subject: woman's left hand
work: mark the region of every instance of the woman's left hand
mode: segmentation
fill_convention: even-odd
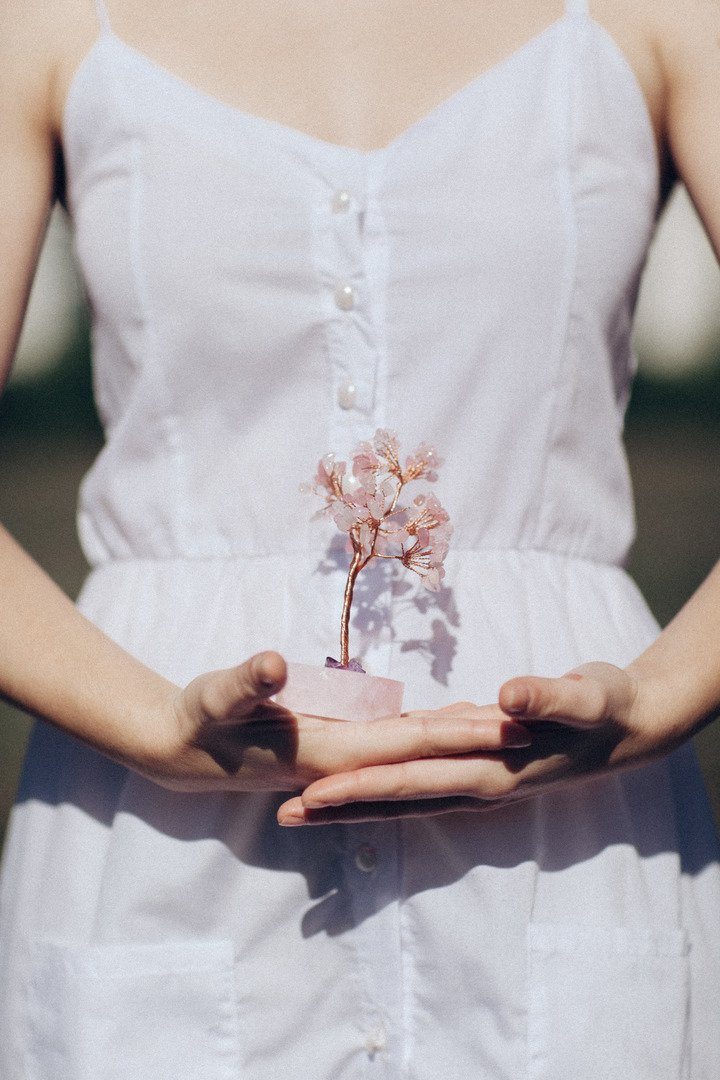
[[[658,723],[658,714],[642,681],[633,674],[608,663],[596,662],[579,666],[560,678],[516,677],[501,686],[498,705],[483,706],[489,720],[504,721],[508,716],[526,726],[533,739],[529,748],[469,754],[372,766],[327,776],[310,784],[300,796],[285,801],[277,813],[282,825],[307,825],[433,815],[455,810],[484,811],[613,769],[642,764],[674,748],[683,737]]]

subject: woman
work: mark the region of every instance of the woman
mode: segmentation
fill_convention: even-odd
[[[718,1074],[719,875],[716,839],[688,739],[719,708],[720,572],[716,571],[662,635],[621,565],[632,538],[632,506],[620,432],[632,369],[630,325],[639,274],[659,210],[677,172],[685,180],[717,250],[720,245],[720,142],[715,121],[720,85],[720,14],[712,4],[569,2],[355,5],[236,4],[40,3],[5,2],[2,41],[2,365],[10,365],[49,205],[63,179],[92,310],[97,399],[109,440],[83,485],[78,526],[93,570],[75,610],[6,534],[1,542],[0,690],[45,721],[35,729],[8,841],[2,888],[2,1074],[9,1080],[414,1077],[707,1079]],[[281,714],[266,702],[285,680],[284,657],[318,664],[335,639],[345,565],[296,488],[328,449],[342,455],[386,425],[408,449],[428,438],[446,460],[438,491],[456,525],[444,589],[432,600],[371,567],[352,633],[369,670],[405,680],[408,715],[363,726]]]

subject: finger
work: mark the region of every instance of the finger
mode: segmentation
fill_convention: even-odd
[[[285,683],[287,672],[285,661],[278,652],[266,651],[256,654],[238,666],[213,672],[203,677],[200,693],[200,704],[205,715],[218,725],[236,724],[256,712],[257,706],[279,690]],[[287,711],[274,703],[268,703],[267,708],[288,716]]]
[[[284,826],[343,824],[350,824],[400,818],[414,818],[434,816],[450,812],[465,811],[478,812],[491,809],[494,804],[485,804],[480,800],[464,797],[437,799],[350,804],[346,806],[324,808],[316,810],[306,809],[299,798],[290,800],[278,809],[278,823]]]
[[[547,719],[578,728],[589,728],[607,721],[610,717],[610,697],[607,686],[599,680],[576,672],[557,678],[546,678],[527,676],[514,678],[503,684],[499,692],[499,705],[508,715],[528,721]]]
[[[517,723],[495,706],[485,707],[470,706],[467,710],[454,713],[436,711],[407,713],[400,717],[348,725],[342,732],[344,761],[349,765],[365,766],[478,752],[498,752],[513,748],[524,748],[531,745],[532,736],[523,725]]]
[[[407,761],[392,765],[372,766],[331,775],[313,782],[301,793],[300,800],[307,810],[352,803],[444,798],[461,796],[492,800],[500,799],[510,794],[516,783],[514,775],[501,759],[474,755],[465,757]]]
[[[488,706],[479,706],[475,703],[467,700],[460,700],[432,710],[433,714],[461,714],[466,715],[473,712],[482,715]],[[402,713],[401,716],[412,716],[416,712],[422,713],[428,710],[414,710]]]

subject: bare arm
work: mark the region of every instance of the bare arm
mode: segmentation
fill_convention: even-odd
[[[473,705],[452,706],[434,713],[407,714],[401,725],[395,720],[349,726],[293,714],[266,700],[284,684],[285,660],[275,652],[264,653],[232,668],[204,674],[182,690],[133,658],[81,615],[72,603],[0,526],[0,694],[102,752],[175,790],[292,790],[335,770],[376,762],[479,749],[497,749],[514,738],[526,744],[528,736],[512,722],[488,722]],[[53,33],[39,0],[0,0],[0,389],[8,376],[52,202],[57,142],[58,92],[54,44],[63,34]]]
[[[0,238],[3,272],[0,276],[0,391],[5,384],[19,337],[27,301],[49,214],[53,189],[54,143],[51,127],[52,76],[49,56],[29,40],[29,19],[18,18],[17,4],[3,1],[0,5]]]
[[[126,723],[129,712],[140,726],[170,687],[166,682],[136,664],[79,616],[69,600],[14,542],[4,529],[0,529],[0,592],[4,614],[0,622],[0,692],[33,712],[49,716],[95,745],[104,745],[119,757],[124,755],[123,741],[133,726]],[[54,83],[53,57],[35,20],[14,0],[0,6],[0,268],[0,389],[9,375],[52,203],[56,144],[52,123]]]
[[[680,0],[678,4],[663,3],[664,17],[658,19],[657,49],[665,75],[666,91],[665,123],[667,140],[678,174],[684,183],[703,223],[716,255],[720,260],[720,78],[720,0]]]
[[[655,45],[665,83],[665,137],[678,175],[687,187],[716,255],[720,261],[720,0],[656,0]],[[639,681],[650,716],[656,716],[673,742],[691,736],[720,711],[720,563],[651,647],[627,669]]]

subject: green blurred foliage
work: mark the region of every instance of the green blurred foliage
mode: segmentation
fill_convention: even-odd
[[[88,436],[97,440],[102,439],[102,430],[94,405],[90,356],[90,329],[87,312],[83,310],[77,316],[77,336],[55,363],[35,378],[11,381],[0,399],[0,452],[11,440],[32,435],[47,440]],[[10,478],[1,473],[4,485]]]

